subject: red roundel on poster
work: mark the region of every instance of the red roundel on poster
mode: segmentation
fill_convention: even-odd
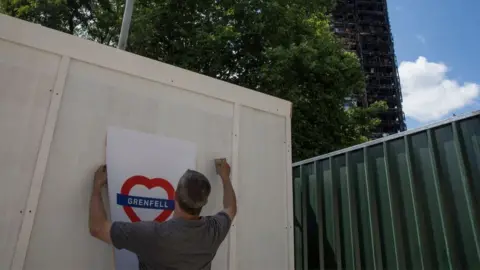
[[[175,195],[175,190],[173,186],[167,180],[160,178],[156,178],[150,179],[144,176],[137,175],[131,177],[125,181],[121,188],[120,194],[123,196],[128,196],[132,188],[137,185],[141,185],[146,187],[150,189],[157,187],[163,188],[166,192],[168,197],[166,201],[172,206]],[[126,214],[132,222],[137,222],[142,221],[135,212],[132,206],[127,205],[123,205],[123,208]],[[155,219],[155,221],[162,222],[168,219],[173,212],[172,207],[164,208],[159,215]]]

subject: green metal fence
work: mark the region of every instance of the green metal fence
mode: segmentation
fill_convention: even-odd
[[[293,164],[295,232],[295,270],[318,269],[428,269],[480,269],[480,237],[480,111],[465,116],[417,130],[409,131]]]

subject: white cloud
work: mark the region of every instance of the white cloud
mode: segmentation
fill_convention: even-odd
[[[416,37],[422,44],[426,44],[426,40],[424,36],[419,34],[417,34]]]
[[[429,62],[426,58],[421,56],[414,62],[405,61],[401,62],[399,69],[399,74],[401,82],[403,98],[403,108],[406,115],[420,122],[427,122],[437,120],[450,114],[452,111],[474,103],[476,98],[480,95],[480,85],[475,83],[469,83],[459,84],[457,81],[448,79],[446,75],[448,70],[447,66],[442,63]]]

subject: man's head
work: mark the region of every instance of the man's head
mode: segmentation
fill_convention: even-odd
[[[203,206],[207,203],[209,195],[211,191],[211,187],[209,182],[207,178],[202,174],[196,171],[192,170],[187,170],[180,179],[177,187],[175,200],[176,204],[176,209],[180,208],[181,211],[185,213],[190,215],[199,216]]]

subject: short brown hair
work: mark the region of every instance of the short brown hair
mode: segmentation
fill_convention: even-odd
[[[187,170],[180,179],[177,187],[176,194],[176,200],[181,209],[187,213],[193,215],[199,215],[204,205],[206,205],[208,201],[208,197],[211,191],[211,186],[208,180],[202,173],[192,170]]]

